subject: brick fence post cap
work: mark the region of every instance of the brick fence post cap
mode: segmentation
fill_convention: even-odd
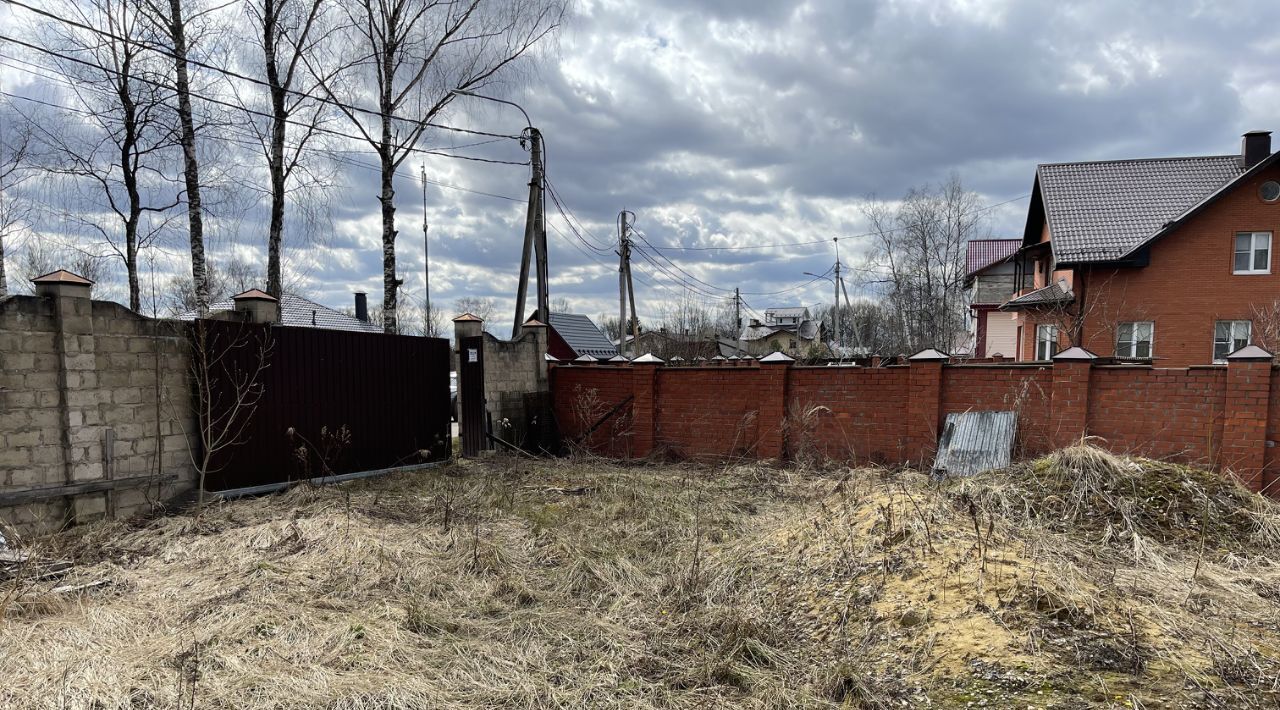
[[[784,364],[794,362],[795,359],[781,352],[776,351],[761,358],[759,362],[763,364]]]
[[[608,360],[608,362],[619,363],[628,363],[631,361],[623,355],[616,355]]]
[[[651,353],[648,353],[636,358],[631,362],[638,364],[663,364],[664,361]]]
[[[1059,353],[1052,358],[1053,361],[1090,361],[1098,358],[1095,354],[1084,348],[1078,346],[1074,346]]]
[[[583,354],[575,359],[574,362],[591,363],[597,362],[596,358],[588,354]]]
[[[1259,361],[1268,361],[1273,359],[1273,354],[1262,348],[1255,345],[1248,345],[1226,356],[1228,361],[1244,362]]]
[[[918,362],[943,361],[949,360],[950,356],[935,349],[929,348],[920,351],[908,358],[909,361]]]

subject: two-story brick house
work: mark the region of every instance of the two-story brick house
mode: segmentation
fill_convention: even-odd
[[[1254,131],[1243,136],[1241,153],[1234,155],[1047,164],[1038,166],[1022,244],[1015,261],[1019,274],[1016,282],[1031,284],[1000,308],[1017,316],[1018,360],[1045,360],[1069,344],[1078,344],[1101,356],[1153,359],[1162,366],[1178,367],[1223,361],[1228,353],[1251,343],[1275,349],[1280,328],[1280,261],[1276,258],[1274,237],[1280,228],[1280,153],[1271,153],[1270,132]]]

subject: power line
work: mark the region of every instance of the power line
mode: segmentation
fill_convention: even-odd
[[[694,246],[664,245],[660,248],[670,251],[727,251],[778,248],[789,248],[830,243],[830,238],[796,242],[780,242],[761,244],[753,244],[730,246]],[[956,216],[969,216],[978,214],[1031,197],[1030,192],[1001,202],[988,205],[969,211],[961,213]],[[891,233],[906,230],[910,227],[895,227],[880,231],[874,231],[837,237],[841,239],[850,239],[875,236],[884,233]]]
[[[249,82],[262,87],[272,88],[267,81],[188,57],[181,57],[164,47],[148,43],[142,40],[122,37],[110,32],[66,18],[16,0],[0,0],[8,4],[23,8],[40,16],[105,37],[117,42],[128,42],[141,48],[161,54],[174,59],[180,59],[191,65],[211,70],[229,77]],[[285,92],[354,112],[380,117],[384,116],[380,111],[343,103],[331,98],[315,96],[289,88],[283,88]],[[426,125],[433,128],[463,133],[518,140],[519,136],[461,128],[389,115],[394,120]]]
[[[175,87],[149,78],[138,76],[127,77],[117,70],[75,57],[0,34],[0,41],[4,41],[100,71],[121,78],[137,80],[167,91],[176,91]],[[523,166],[528,165],[528,161],[520,162],[459,155],[421,148],[406,146],[406,150],[417,153],[477,162]],[[268,119],[275,119],[271,114],[226,101],[191,92],[193,97],[212,104],[223,106]],[[360,142],[366,142],[363,137],[323,127],[310,125],[286,118],[285,123],[321,133]],[[74,110],[67,107],[60,107],[69,110]],[[1,0],[7,2],[11,0]]]

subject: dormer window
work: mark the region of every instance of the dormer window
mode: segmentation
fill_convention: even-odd
[[[1240,232],[1235,235],[1234,267],[1233,274],[1270,274],[1270,256],[1271,232]]]

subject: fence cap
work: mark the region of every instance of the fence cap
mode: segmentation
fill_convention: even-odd
[[[89,286],[95,283],[91,280],[64,269],[60,269],[31,279],[33,284],[50,284],[61,283],[85,286]]]
[[[909,361],[925,362],[932,361],[944,361],[948,360],[950,356],[935,349],[929,348],[918,352],[908,358]]]
[[[1248,345],[1226,356],[1228,361],[1268,361],[1273,359],[1273,354],[1266,350],[1255,345]]]
[[[560,359],[549,353],[544,353],[544,359],[548,362],[560,362]]]
[[[760,363],[787,363],[794,362],[795,359],[779,351],[776,351],[760,359]]]
[[[631,360],[620,354],[608,359],[608,362],[615,362],[624,363],[629,362]]]
[[[522,327],[548,327],[547,324],[540,321],[535,318],[530,318],[522,324]]]
[[[1051,360],[1058,361],[1090,361],[1098,358],[1095,354],[1085,348],[1077,346],[1073,346],[1055,355]]]
[[[594,357],[588,354],[583,354],[575,359],[574,362],[592,363],[597,362],[597,358]]]
[[[651,353],[647,353],[634,359],[632,363],[657,364],[662,364],[664,361]]]
[[[484,320],[468,312],[458,316],[452,319],[452,322],[482,322]]]
[[[257,300],[275,302],[279,300],[255,287],[232,297],[232,301],[253,300]]]
[[[672,362],[684,361],[685,359],[682,357],[678,355],[671,357],[669,361]]]
[[[727,358],[721,355],[717,355],[713,357],[710,359],[713,361],[725,361],[729,358]]]

